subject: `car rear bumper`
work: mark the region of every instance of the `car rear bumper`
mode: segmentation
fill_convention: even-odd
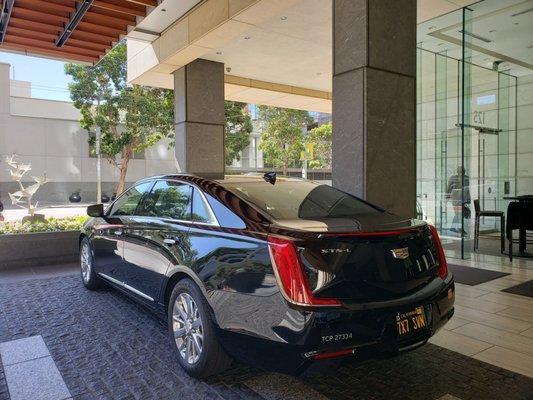
[[[355,310],[301,312],[306,322],[298,331],[273,328],[280,340],[271,340],[255,336],[223,330],[219,330],[220,339],[224,347],[236,358],[262,368],[296,374],[322,359],[339,357],[343,355],[353,357],[357,360],[388,357],[414,349],[424,344],[453,316],[455,292],[453,277],[449,275],[439,286],[437,290],[425,291],[423,296],[413,296],[411,301],[404,301],[384,307],[359,308]],[[396,323],[396,315],[423,306],[427,324],[426,328],[403,339],[398,338]]]

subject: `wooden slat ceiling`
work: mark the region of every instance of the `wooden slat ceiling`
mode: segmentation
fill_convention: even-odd
[[[129,27],[135,27],[137,17],[145,17],[148,6],[157,6],[157,0],[93,0],[85,13],[80,13],[82,17],[63,44],[58,46],[58,40],[76,14],[76,10],[83,4],[84,0],[0,0],[5,21],[7,26],[3,27],[0,19],[0,31],[5,30],[4,40],[0,45],[0,50],[4,49],[80,62],[96,63],[114,43],[127,33]],[[5,14],[6,9],[11,1],[12,7],[10,15]]]

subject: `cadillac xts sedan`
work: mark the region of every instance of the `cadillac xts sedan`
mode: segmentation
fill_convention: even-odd
[[[452,317],[454,310],[454,280],[449,272],[439,237],[434,227],[418,220],[401,218],[365,201],[329,186],[310,181],[280,177],[271,174],[227,177],[223,180],[210,180],[190,175],[166,175],[141,180],[122,194],[106,209],[100,204],[88,207],[90,218],[80,234],[81,273],[84,286],[91,290],[105,282],[144,304],[168,321],[169,336],[180,364],[191,375],[203,378],[228,368],[233,357],[266,369],[298,374],[311,366],[348,356],[360,359],[391,356],[421,346]]]

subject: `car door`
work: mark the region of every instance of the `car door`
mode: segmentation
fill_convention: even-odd
[[[154,182],[144,182],[129,189],[125,192],[112,204],[104,217],[98,220],[94,227],[94,235],[92,239],[92,246],[94,254],[94,266],[96,272],[115,283],[120,284],[123,282],[122,265],[123,267],[123,240],[124,226],[128,223],[128,219],[134,214],[143,196],[147,194]]]
[[[136,216],[132,217],[124,229],[124,276],[126,288],[133,292],[145,300],[152,302],[158,299],[170,263],[176,259],[183,260],[183,250],[186,246],[188,228],[186,224],[190,221],[192,188],[188,184],[170,180],[158,180],[144,200]]]

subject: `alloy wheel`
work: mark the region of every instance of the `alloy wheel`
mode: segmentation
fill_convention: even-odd
[[[91,268],[91,262],[90,249],[88,243],[84,242],[81,249],[80,259],[81,271],[83,280],[86,284],[88,282],[90,278]]]
[[[187,293],[181,293],[176,299],[173,306],[172,318],[173,318],[172,324],[175,341],[181,357],[189,364],[193,364],[197,362],[201,355],[203,347],[203,326],[202,321],[198,307],[193,298]]]

